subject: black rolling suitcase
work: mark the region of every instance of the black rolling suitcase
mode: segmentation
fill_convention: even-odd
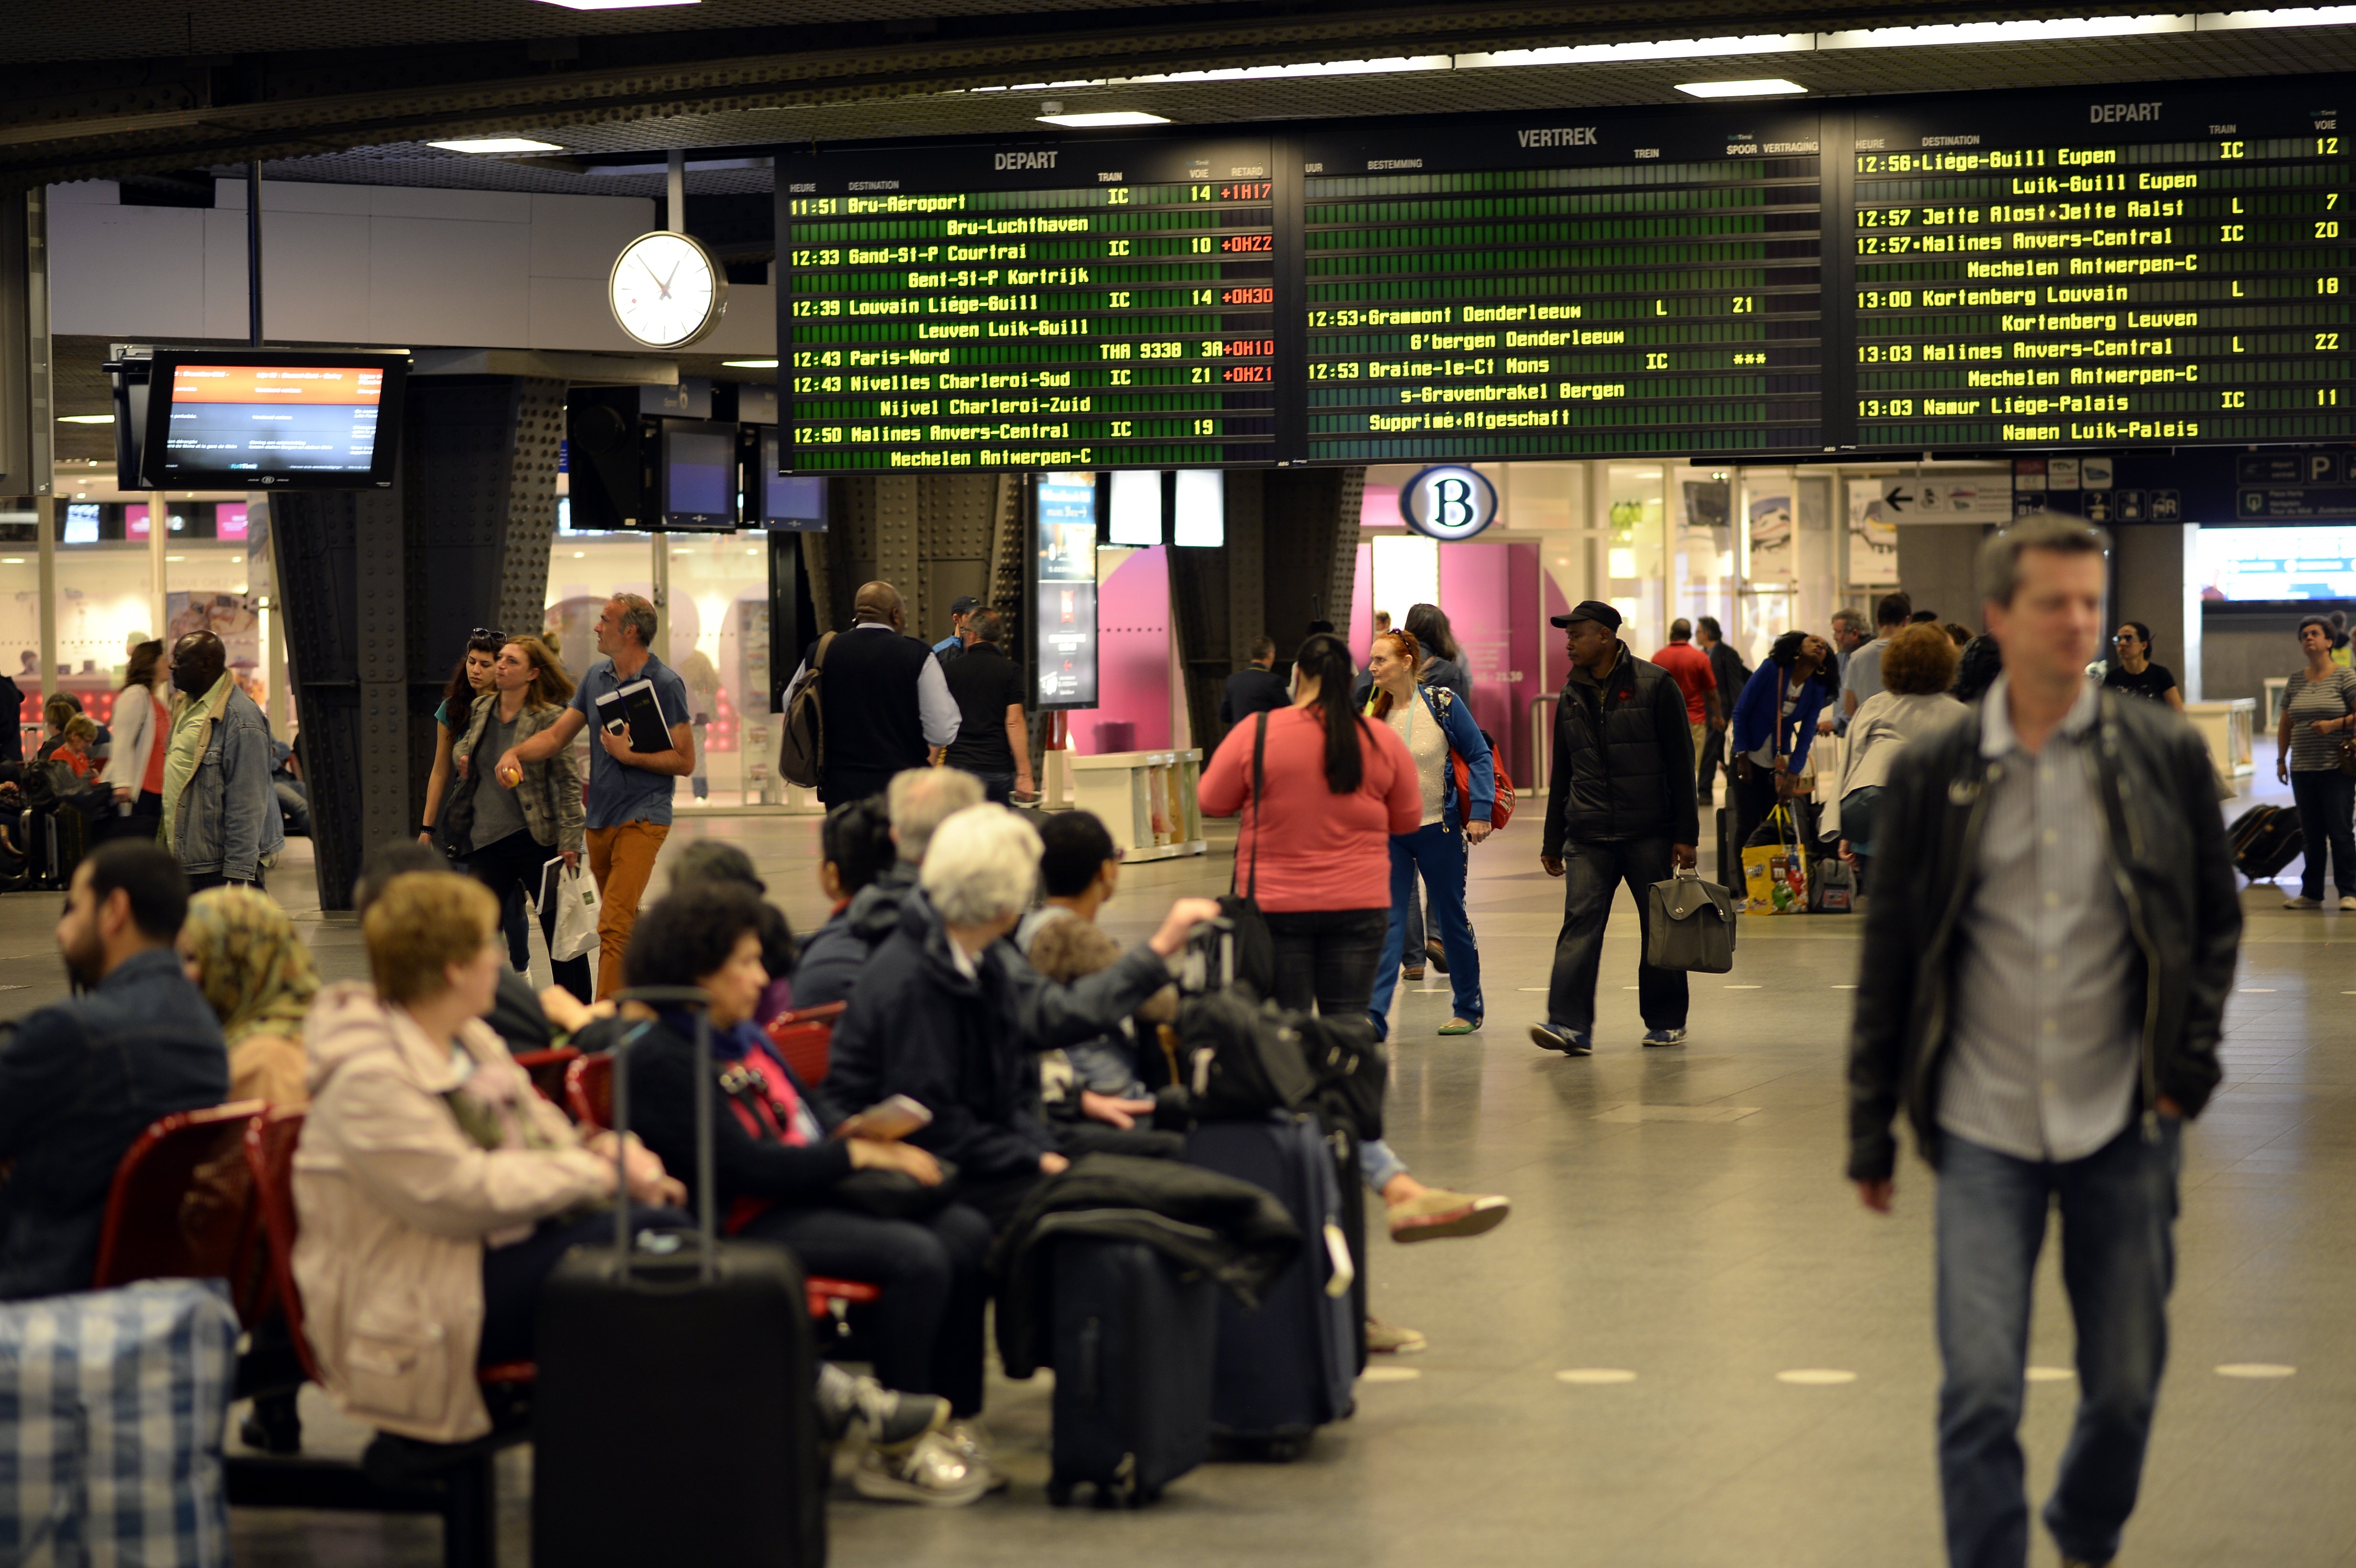
[[[1741,847],[1739,841],[1739,812],[1731,805],[1716,809],[1716,828],[1718,865],[1717,881],[1740,899],[1747,883],[1741,861]]]
[[[1066,1505],[1077,1482],[1093,1483],[1098,1506],[1143,1506],[1208,1456],[1218,1307],[1216,1286],[1206,1275],[1185,1275],[1174,1260],[1141,1243],[1071,1238],[1055,1243],[1052,1343],[1054,1371],[1051,1503]]]
[[[624,998],[694,1008],[696,1018],[699,1233],[665,1256],[627,1244],[573,1250],[544,1285],[535,1348],[532,1560],[541,1568],[644,1568],[650,1563],[727,1564],[729,1568],[815,1568],[825,1562],[824,1467],[814,1400],[815,1371],[801,1266],[782,1247],[716,1242],[711,1124],[712,1072],[701,989],[659,987],[622,993]],[[614,1072],[615,1123],[627,1127],[626,1072]]]
[[[1187,1162],[1258,1185],[1277,1197],[1297,1221],[1308,1244],[1265,1292],[1259,1311],[1247,1314],[1230,1296],[1220,1298],[1211,1425],[1214,1436],[1261,1446],[1270,1459],[1296,1457],[1317,1427],[1351,1415],[1363,1334],[1363,1307],[1354,1295],[1359,1271],[1347,1232],[1346,1196],[1332,1144],[1315,1115],[1270,1112],[1264,1119],[1203,1122],[1187,1136]]]
[[[2251,880],[2271,880],[2304,851],[2302,831],[2297,811],[2262,804],[2241,816],[2228,829],[2234,868]]]

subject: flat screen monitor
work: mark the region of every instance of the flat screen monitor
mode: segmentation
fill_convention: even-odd
[[[1090,473],[1059,472],[1038,475],[1033,485],[1033,578],[1035,592],[1032,650],[1034,706],[1044,709],[1082,709],[1098,706],[1098,635],[1095,552],[1098,539],[1096,477]]]
[[[734,530],[738,525],[737,501],[736,427],[729,423],[665,420],[661,421],[660,453],[658,473],[660,514],[664,528],[684,530]]]
[[[780,441],[776,426],[742,425],[748,459],[742,484],[748,526],[759,526],[775,530],[824,532],[827,528],[827,493],[824,475],[779,474]]]
[[[405,354],[266,350],[157,351],[151,359],[141,470],[145,481],[158,487],[205,489],[390,487],[395,478],[401,394],[408,365]]]
[[[2198,537],[2201,600],[2207,604],[2282,604],[2356,599],[2356,524],[2308,526],[2203,527]]]

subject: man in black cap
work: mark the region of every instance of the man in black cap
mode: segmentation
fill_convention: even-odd
[[[1536,1044],[1573,1056],[1590,1055],[1601,949],[1612,901],[1623,881],[1635,898],[1643,930],[1649,931],[1648,887],[1694,865],[1698,831],[1693,748],[1685,696],[1668,671],[1634,656],[1616,636],[1622,616],[1609,604],[1587,600],[1551,622],[1563,630],[1573,667],[1557,708],[1549,793],[1539,858],[1547,875],[1567,878],[1565,917],[1555,953],[1546,1022],[1531,1027]],[[1646,1047],[1678,1045],[1686,1039],[1688,992],[1686,974],[1639,963],[1638,986]]]
[[[961,595],[955,599],[950,607],[951,630],[948,635],[932,646],[935,656],[945,667],[962,654],[965,649],[970,617],[980,606],[980,601],[973,595]]]

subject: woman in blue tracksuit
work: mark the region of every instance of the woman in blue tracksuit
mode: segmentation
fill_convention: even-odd
[[[1816,734],[1819,713],[1839,688],[1828,643],[1812,635],[1794,630],[1779,637],[1738,699],[1732,715],[1729,748],[1733,756],[1738,809],[1738,845],[1746,843],[1751,831],[1767,817],[1780,799],[1788,798],[1790,779],[1805,772],[1808,752]]]
[[[1415,831],[1390,838],[1391,913],[1369,1009],[1378,1036],[1385,1036],[1419,873],[1430,891],[1432,919],[1447,958],[1453,996],[1453,1016],[1439,1033],[1462,1036],[1480,1028],[1484,1016],[1477,949],[1464,903],[1467,848],[1488,836],[1495,791],[1494,764],[1488,746],[1464,702],[1445,688],[1420,685],[1416,678],[1420,651],[1412,635],[1397,629],[1375,638],[1367,669],[1375,681],[1367,715],[1394,728],[1416,763],[1423,801],[1422,821]],[[1467,763],[1469,802],[1459,798],[1452,759],[1459,754]]]

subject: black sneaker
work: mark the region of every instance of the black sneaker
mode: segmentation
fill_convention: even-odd
[[[1532,1025],[1529,1031],[1534,1043],[1543,1049],[1558,1051],[1569,1057],[1584,1057],[1591,1055],[1591,1043],[1588,1036],[1562,1027],[1546,1023]]]

